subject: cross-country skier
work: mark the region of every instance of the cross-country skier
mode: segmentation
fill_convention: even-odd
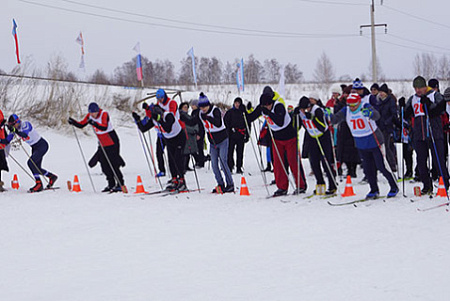
[[[390,186],[390,190],[386,197],[395,197],[399,190],[396,182],[391,172],[388,171],[384,162],[383,154],[381,149],[383,146],[383,136],[380,130],[378,129],[375,121],[380,118],[380,114],[368,103],[362,103],[361,98],[358,94],[354,93],[349,95],[347,99],[347,106],[343,108],[331,117],[332,124],[337,124],[346,121],[354,138],[356,146],[362,159],[364,173],[370,186],[370,192],[366,195],[366,199],[376,199],[379,195],[379,188],[377,182],[377,169],[381,172],[388,181]]]
[[[158,129],[162,134],[166,146],[168,151],[168,158],[170,171],[172,179],[166,189],[170,191],[186,191],[187,188],[184,176],[185,169],[184,162],[185,162],[184,149],[186,141],[186,134],[180,123],[179,117],[178,107],[175,101],[168,98],[164,90],[159,89],[156,94],[158,105],[144,105],[146,112],[146,117],[141,120],[140,116],[135,112],[131,113],[141,132],[145,132],[154,127]],[[173,108],[175,108],[175,113],[173,112]]]
[[[52,188],[58,177],[54,174],[42,168],[42,163],[44,155],[46,154],[49,148],[48,142],[35,130],[29,121],[21,121],[16,114],[12,114],[8,119],[8,128],[10,132],[6,139],[8,143],[13,139],[14,135],[19,136],[24,141],[31,146],[32,153],[27,163],[35,179],[35,186],[29,189],[30,193],[42,191],[44,188],[40,177],[41,175],[49,178],[48,182],[47,189]]]
[[[324,185],[325,183],[322,170],[320,166],[322,164],[328,177],[329,187],[325,194],[329,195],[334,194],[337,189],[335,182],[334,160],[333,158],[331,137],[325,117],[324,110],[316,104],[312,104],[310,100],[304,96],[300,99],[298,107],[294,110],[294,114],[299,115],[301,124],[303,125],[307,132],[306,137],[309,149],[309,156],[310,164],[318,185]]]
[[[122,172],[119,168],[125,166],[125,162],[120,155],[120,143],[119,138],[112,124],[108,113],[100,108],[97,103],[93,102],[88,105],[88,113],[83,120],[77,121],[70,117],[68,123],[78,128],[83,128],[89,124],[93,127],[99,142],[98,148],[96,154],[101,166],[102,171],[106,176],[108,184],[101,192],[117,192],[122,191],[122,187],[125,185]]]
[[[4,192],[5,190],[3,186],[4,184],[1,173],[2,170],[7,171],[9,171],[8,165],[6,159],[6,151],[5,149],[8,143],[6,139],[6,134],[5,125],[6,121],[4,118],[3,112],[0,109],[0,192]]]

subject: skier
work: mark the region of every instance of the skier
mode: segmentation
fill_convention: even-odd
[[[228,147],[229,141],[226,128],[223,120],[221,110],[217,107],[210,103],[209,99],[201,92],[199,98],[199,102],[198,104],[201,111],[200,116],[210,143],[210,149],[211,163],[216,181],[218,185],[213,189],[212,193],[223,193],[234,192],[234,182],[227,162],[228,154]],[[226,186],[219,168],[219,160],[220,162],[221,168],[224,173],[227,185]]]
[[[381,172],[388,181],[390,186],[390,190],[386,197],[395,197],[399,190],[396,182],[392,174],[386,169],[381,148],[383,143],[383,137],[381,131],[378,129],[375,121],[379,119],[380,115],[369,103],[362,104],[361,97],[357,94],[350,94],[347,99],[347,107],[345,107],[331,117],[332,124],[338,124],[346,120],[354,139],[362,160],[364,173],[370,186],[370,192],[366,195],[366,199],[376,199],[379,195],[379,188],[377,182],[377,169]]]
[[[362,81],[358,78],[357,78],[353,81],[352,88],[352,94],[354,90],[361,98],[361,101],[363,105],[367,103],[370,103],[370,98],[371,94],[369,90],[365,87]],[[371,104],[372,106],[374,105],[372,104]]]
[[[448,171],[445,165],[444,154],[444,145],[443,130],[440,115],[445,109],[446,102],[441,94],[428,87],[425,79],[421,76],[417,76],[413,81],[413,86],[415,90],[415,94],[410,97],[405,105],[404,101],[399,105],[405,107],[404,111],[405,119],[410,116],[414,116],[413,134],[413,142],[417,156],[417,163],[420,179],[423,184],[422,194],[431,194],[433,190],[432,182],[427,164],[430,148],[438,169],[442,171],[441,175],[445,186],[448,190]]]
[[[190,157],[192,156],[194,157],[198,154],[197,141],[196,139],[199,131],[198,129],[199,127],[196,122],[196,118],[194,118],[188,113],[189,107],[189,103],[185,102],[181,102],[179,106],[180,118],[182,126],[185,130],[186,136],[186,140],[185,147],[183,153],[185,156],[185,162],[184,164],[185,168],[185,172],[194,170],[189,167]]]
[[[8,165],[6,159],[6,149],[5,149],[8,143],[8,140],[6,140],[7,136],[6,135],[5,125],[6,121],[4,118],[3,112],[0,109],[0,192],[4,192],[5,191],[4,186],[3,188],[4,183],[2,179],[1,171],[3,170],[8,172],[9,170]]]
[[[248,139],[249,137],[246,127],[246,123],[244,118],[246,118],[246,111],[245,107],[242,103],[242,99],[238,97],[234,99],[233,107],[226,112],[223,119],[228,133],[229,141],[228,156],[228,160],[227,160],[230,171],[233,171],[235,164],[233,156],[236,149],[236,174],[242,174],[244,150],[245,143],[249,141]]]
[[[261,114],[266,119],[270,131],[273,135],[273,146],[272,146],[274,162],[273,161],[275,180],[278,189],[273,196],[281,196],[287,194],[289,185],[287,171],[284,166],[283,162],[285,154],[291,170],[294,176],[296,188],[293,194],[305,193],[307,188],[305,179],[303,169],[299,164],[300,156],[297,146],[297,133],[292,124],[292,119],[288,113],[283,103],[279,100],[274,100],[274,94],[269,92],[267,86],[260,98],[260,104],[256,107],[254,112],[248,115],[248,121],[251,122],[258,118]]]
[[[192,109],[191,113],[191,117],[195,120],[198,126],[198,132],[196,136],[196,140],[198,152],[197,154],[194,154],[194,158],[196,162],[196,167],[198,168],[202,168],[204,167],[205,159],[204,151],[205,141],[205,131],[203,125],[203,123],[200,118],[200,110],[198,106],[198,99],[192,99],[190,102],[191,109]]]
[[[119,138],[112,124],[108,113],[100,108],[97,103],[91,102],[88,107],[88,113],[83,120],[79,121],[69,117],[68,123],[78,128],[83,128],[89,124],[93,127],[98,139],[98,148],[95,156],[100,163],[102,171],[106,176],[108,184],[101,192],[117,192],[121,191],[126,192],[124,185],[125,185],[123,175],[120,168],[126,165],[120,154],[120,143]]]
[[[10,132],[6,139],[7,144],[13,140],[15,134],[18,136],[24,141],[31,146],[32,153],[27,163],[35,179],[35,186],[34,186],[28,190],[32,193],[42,191],[44,188],[40,177],[41,175],[49,178],[46,188],[48,189],[52,188],[58,177],[54,174],[42,168],[42,163],[44,155],[46,154],[49,148],[48,142],[35,130],[29,121],[21,121],[16,114],[11,114],[8,119],[8,128]]]
[[[164,90],[159,89],[156,95],[158,103],[155,105],[145,106],[146,116],[142,121],[140,117],[136,112],[131,113],[141,132],[145,132],[154,127],[158,129],[162,134],[164,142],[167,147],[169,166],[172,179],[171,180],[166,188],[169,191],[188,191],[184,177],[185,169],[185,158],[184,151],[186,140],[186,134],[180,123],[178,109],[175,115],[172,110],[173,105],[171,101],[175,102],[175,110],[177,106],[176,102],[168,98]],[[164,105],[164,109],[161,105]]]
[[[335,184],[335,178],[334,161],[332,151],[332,145],[330,133],[328,130],[328,125],[325,119],[324,109],[315,103],[313,104],[311,100],[304,96],[300,99],[298,107],[294,110],[294,114],[300,116],[300,121],[308,133],[305,135],[308,141],[309,149],[309,161],[315,177],[317,185],[324,185],[323,173],[320,166],[321,162],[327,175],[329,184],[328,189],[324,194],[331,195],[336,192],[337,188]],[[313,193],[318,194],[317,188]]]

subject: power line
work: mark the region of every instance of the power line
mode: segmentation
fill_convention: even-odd
[[[429,47],[443,49],[441,50],[449,51],[450,53],[450,49],[448,48],[443,47],[435,45],[432,45],[428,43],[424,43],[413,40],[408,39],[389,33],[387,34],[395,38],[406,41],[412,43]]]
[[[405,12],[391,7],[389,6],[383,5],[381,6],[388,9],[402,14],[419,20],[432,24],[437,25],[450,29],[450,26],[442,23],[437,22],[421,17]]]
[[[360,6],[367,6],[367,4],[358,3],[344,2],[325,1],[311,0],[296,0],[300,2],[305,2],[319,4],[326,4],[339,5],[343,5]]]
[[[249,30],[246,31],[252,31],[253,33],[238,32],[215,30],[210,29],[192,28],[156,23],[126,19],[127,18],[116,17],[95,13],[76,10],[62,7],[39,3],[31,1],[23,0],[18,1],[42,7],[44,7],[75,13],[92,16],[114,20],[132,23],[139,24],[183,30],[203,32],[225,34],[244,36],[262,37],[283,38],[329,38],[352,37],[356,36],[356,34],[329,34],[293,33]],[[119,12],[127,14],[134,14],[127,12],[119,11]],[[244,31],[246,29],[232,29],[235,30],[240,30]],[[196,25],[199,26],[208,26],[206,25]]]

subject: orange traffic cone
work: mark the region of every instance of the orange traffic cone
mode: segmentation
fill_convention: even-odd
[[[445,197],[447,197],[447,193],[445,187],[442,176],[440,176],[439,181],[438,190],[436,196]]]
[[[245,195],[243,196],[250,196],[250,195],[246,182],[245,177],[242,177],[241,179],[241,183],[240,194],[241,196]]]
[[[11,183],[11,188],[13,189],[17,189],[15,190],[19,189],[19,184],[17,174],[14,174],[13,179]]]
[[[353,190],[351,179],[350,175],[347,176],[346,184],[344,192],[341,196],[343,197],[354,196],[355,194]]]
[[[147,193],[144,188],[142,182],[141,177],[139,174],[137,177],[137,183],[136,190],[135,194],[143,193]]]
[[[74,178],[72,190],[72,192],[81,192],[80,184],[79,183],[78,176],[76,175],[75,174]]]

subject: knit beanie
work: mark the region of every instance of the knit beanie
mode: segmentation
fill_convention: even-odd
[[[384,85],[383,83],[379,89],[379,91],[386,92],[384,93],[389,94],[389,89],[386,83],[384,83]]]
[[[299,106],[301,109],[305,109],[309,107],[310,105],[310,101],[308,97],[304,96],[303,95],[299,101]]]
[[[413,87],[416,88],[422,88],[427,86],[426,81],[422,76],[416,76],[418,77],[414,78],[413,83]]]
[[[356,78],[353,82],[353,89],[363,89],[364,87],[363,83],[362,82],[359,78]]]
[[[372,86],[370,88],[371,91],[373,89],[380,90],[380,88],[378,84],[376,83],[372,84]]]
[[[99,108],[98,104],[94,102],[93,102],[89,104],[88,108],[88,112],[91,113],[99,112],[100,109]]]
[[[273,100],[273,96],[269,93],[263,93],[260,98],[260,105],[263,106],[272,104],[274,102]]]
[[[433,78],[434,79],[430,79],[428,82],[428,86],[434,89],[437,88],[439,88],[439,81],[437,79]]]
[[[211,104],[207,96],[202,92],[201,92],[199,96],[198,105],[200,107],[206,107],[211,105]]]
[[[447,103],[448,102],[450,101],[450,87],[449,87],[445,89],[444,94],[444,99]]]
[[[269,86],[265,86],[263,90],[263,94],[267,94],[271,95],[272,99],[274,97],[274,93],[271,87]]]

